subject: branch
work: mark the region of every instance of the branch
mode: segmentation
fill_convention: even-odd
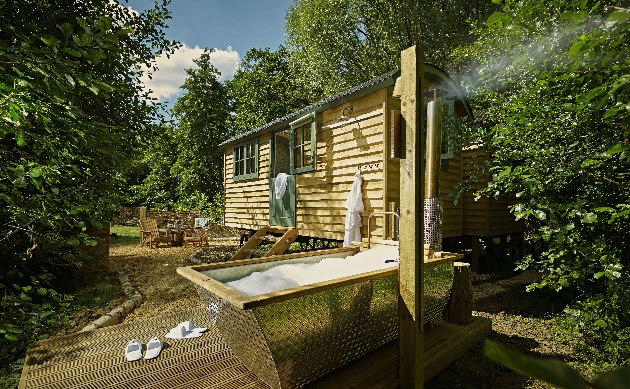
[[[16,228],[4,237],[0,242],[2,242],[9,239],[10,237],[21,230],[21,228],[17,227],[19,228]]]

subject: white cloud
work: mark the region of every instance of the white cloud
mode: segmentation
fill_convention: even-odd
[[[113,0],[109,0],[109,5],[112,6],[117,6],[126,10],[128,14],[135,16],[139,16],[139,12],[135,10],[130,6],[125,7],[124,5],[117,2]]]
[[[145,88],[153,90],[153,96],[162,100],[177,95],[180,91],[179,87],[183,84],[186,78],[185,68],[197,68],[193,60],[197,58],[203,53],[203,49],[197,46],[193,48],[184,44],[184,45],[168,58],[164,54],[157,58],[157,66],[159,69],[152,76],[151,80],[146,73],[141,77],[141,81],[145,84]],[[228,46],[227,50],[222,50],[216,49],[210,56],[212,64],[220,71],[221,75],[220,80],[232,77],[238,67],[240,60],[239,54]]]

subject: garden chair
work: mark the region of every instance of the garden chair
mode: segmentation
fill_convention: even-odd
[[[195,228],[195,229],[191,228],[184,230],[184,234],[182,248],[189,244],[200,247],[205,245],[209,245],[208,241],[207,232],[205,229],[199,229]]]
[[[167,230],[161,230],[158,228],[156,219],[153,218],[141,220],[141,245],[147,244],[153,249],[155,244],[156,249],[160,243],[166,244],[167,246],[171,246],[171,239]],[[163,232],[166,235],[162,235]]]

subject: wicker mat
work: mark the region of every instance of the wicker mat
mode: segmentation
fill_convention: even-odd
[[[205,388],[228,389],[252,388],[269,389],[266,385],[239,362],[226,345],[204,309],[164,315],[143,320],[55,338],[33,343],[28,350],[19,389],[65,389],[69,388],[86,389],[123,388],[137,389],[152,388],[170,389],[181,388],[200,389]],[[394,341],[308,385],[311,388],[391,388],[397,386],[397,343]],[[427,346],[441,349],[448,344],[458,350],[439,363],[441,368],[425,366],[433,375],[462,354],[473,344],[485,337],[490,330],[489,319],[477,320],[470,326],[436,327],[436,342],[429,342]],[[166,345],[159,357],[153,360],[125,361],[124,348],[130,339],[137,338],[145,344],[154,336],[160,336]],[[201,337],[192,339],[167,339],[163,335],[179,323],[189,319],[198,327],[208,327],[208,331]],[[454,339],[467,339],[462,345]]]

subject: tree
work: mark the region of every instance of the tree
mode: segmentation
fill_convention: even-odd
[[[468,20],[477,21],[485,19],[499,7],[487,1],[450,0],[430,1],[403,0],[399,1],[377,0],[295,0],[286,17],[287,45],[291,53],[292,62],[297,64],[304,79],[323,89],[327,96],[354,86],[399,67],[401,51],[417,43],[423,47],[426,61],[448,70],[450,63],[448,55],[453,48],[472,41]]]
[[[230,111],[226,88],[219,80],[220,74],[210,61],[211,50],[206,49],[202,55],[194,61],[198,68],[185,69],[188,76],[181,88],[187,90],[185,94],[179,97],[173,109],[173,113],[179,122],[177,134],[178,142],[178,156],[171,173],[179,180],[177,191],[181,199],[189,201],[188,207],[196,208],[200,206],[200,202],[210,202],[223,191],[223,150],[217,146],[232,135],[228,122],[230,115]]]
[[[267,49],[260,49],[252,48],[246,53],[233,79],[225,82],[230,97],[232,101],[232,108],[235,114],[232,122],[236,132],[240,133],[257,127],[304,107],[317,100],[321,95],[321,90],[312,89],[301,83],[294,66],[290,64],[288,50],[281,45],[275,53]]]
[[[144,66],[152,67],[160,52],[172,52],[174,44],[164,38],[163,28],[169,15],[164,3],[142,14],[134,14],[114,1],[104,0],[75,1],[67,0],[8,0],[0,2],[0,148],[0,253],[0,288],[2,292],[0,320],[0,354],[8,355],[17,349],[6,340],[30,339],[43,334],[42,322],[56,317],[50,311],[60,299],[51,287],[68,287],[70,276],[69,267],[82,262],[80,244],[95,245],[89,229],[103,227],[112,217],[122,181],[122,176],[134,148],[150,136],[151,123],[158,117],[158,107],[151,104],[137,76]]]
[[[514,194],[522,200],[512,209],[516,217],[534,219],[540,226],[533,238],[542,244],[544,251],[539,258],[528,257],[519,264],[519,269],[534,268],[543,272],[543,281],[530,287],[575,288],[580,300],[567,310],[568,319],[582,332],[585,347],[598,347],[606,359],[614,363],[630,357],[630,312],[626,311],[629,304],[630,232],[630,100],[630,10],[617,8],[607,9],[598,1],[558,0],[550,2],[504,0],[502,11],[491,15],[486,23],[475,30],[479,39],[472,45],[457,52],[468,74],[462,78],[473,97],[472,102],[478,113],[476,127],[468,127],[468,140],[483,140],[481,151],[492,153],[491,164],[479,167],[493,177],[484,193],[488,195]]]
[[[156,136],[149,140],[134,161],[133,167],[128,170],[126,183],[128,188],[124,196],[128,204],[139,206],[147,206],[151,208],[174,208],[181,200],[177,193],[178,178],[171,174],[171,169],[175,164],[178,158],[179,141],[177,129],[170,125],[162,124],[155,124],[159,127],[156,131]]]

